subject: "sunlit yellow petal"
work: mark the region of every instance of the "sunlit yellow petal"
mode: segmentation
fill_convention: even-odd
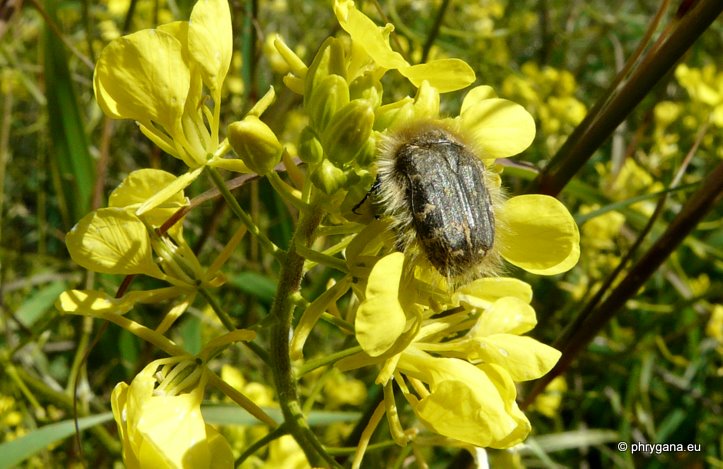
[[[111,207],[138,208],[161,189],[174,182],[177,176],[167,172],[156,169],[147,168],[131,172],[113,191],[109,197],[108,205]],[[163,203],[145,214],[144,219],[153,226],[157,227],[161,225],[179,209],[188,204],[182,190],[178,191]]]
[[[439,117],[440,101],[439,90],[433,86],[432,87],[428,81],[424,80],[418,86],[417,93],[415,97],[413,106],[415,119],[434,119]]]
[[[497,300],[483,312],[474,328],[470,332],[470,336],[483,337],[495,334],[522,334],[531,330],[537,324],[535,311],[527,302],[514,297],[504,297]]]
[[[520,105],[504,99],[486,99],[473,103],[474,95],[470,98],[465,100],[465,110],[460,115],[463,127],[467,130],[474,139],[476,144],[483,152],[482,158],[502,158],[515,155],[526,149],[533,141],[535,134],[535,123],[531,115]]]
[[[482,370],[466,361],[452,358],[437,358],[404,352],[399,362],[400,369],[430,384],[430,394],[422,399],[413,408],[418,417],[428,426],[439,434],[481,447],[500,447],[499,442],[508,438],[519,426],[519,421],[507,412],[514,402],[514,383],[507,377],[508,383],[500,389]],[[504,375],[495,375],[498,379]]]
[[[179,297],[179,289],[175,287],[164,288],[144,291],[132,291],[119,298],[112,297],[104,292],[92,290],[69,290],[62,292],[55,303],[56,308],[63,313],[75,314],[100,317],[107,314],[114,314],[123,315],[132,309],[136,303],[155,303]]]
[[[398,53],[393,51],[389,45],[388,38],[389,33],[393,30],[393,26],[389,25],[385,28],[380,28],[370,19],[356,9],[353,0],[335,0],[334,11],[341,27],[349,34],[354,42],[363,48],[376,64],[385,69],[395,69],[408,66],[408,62]]]
[[[495,448],[503,449],[511,447],[523,441],[531,431],[531,426],[529,421],[525,415],[519,408],[516,402],[516,386],[507,371],[495,364],[490,363],[484,364],[477,365],[479,369],[486,374],[488,378],[492,381],[503,400],[507,414],[515,423],[514,429],[505,436],[490,444],[490,447]]]
[[[514,381],[525,381],[538,378],[549,372],[559,359],[561,354],[558,350],[537,341],[532,338],[508,334],[498,334],[487,337],[480,341],[476,352],[467,357],[472,360],[481,360],[487,363],[494,363],[505,369],[510,375]]]
[[[130,300],[127,296],[120,298],[113,298],[103,292],[90,290],[71,290],[61,293],[56,303],[57,309],[64,313],[93,315],[93,313],[100,312],[106,313],[111,312],[121,315],[131,310],[135,302]]]
[[[136,214],[140,216],[164,203],[168,200],[176,197],[178,193],[182,191],[189,185],[200,175],[204,168],[203,166],[202,166],[183,174],[167,185],[159,189],[154,195],[149,198],[136,210]]]
[[[384,257],[375,264],[369,277],[366,290],[366,297],[359,307],[356,317],[355,324],[356,337],[365,352],[373,357],[380,355],[389,350],[405,329],[406,317],[398,298],[400,281],[404,259],[404,255],[397,252]]]
[[[144,30],[116,39],[106,46],[101,55],[95,69],[94,86],[97,101],[105,113],[111,117],[121,119],[134,119],[150,127],[151,121],[160,125],[171,134],[177,131],[189,88],[190,74],[188,66],[182,58],[181,51],[182,47],[178,40],[166,32],[155,30]]]
[[[126,468],[131,469],[141,469],[140,463],[134,452],[130,450],[131,447],[127,422],[126,412],[129,386],[124,382],[120,382],[114,388],[111,395],[111,404],[113,415],[117,425],[120,440],[121,440],[122,455]]]
[[[200,399],[192,393],[173,396],[148,396],[142,404],[139,418],[136,422],[135,430],[143,436],[144,443],[139,449],[139,458],[144,467],[166,467],[162,462],[171,463],[173,467],[210,467],[209,463],[211,456],[209,449],[205,442],[206,437],[205,424],[200,409]]]
[[[446,59],[433,60],[427,63],[401,67],[398,70],[401,74],[409,79],[415,86],[419,87],[425,79],[428,82],[441,93],[453,91],[465,88],[475,81],[475,74],[472,68],[465,62],[459,59],[450,58]]]
[[[71,257],[76,263],[89,270],[102,273],[129,275],[130,274],[144,274],[159,278],[165,277],[153,260],[150,242],[146,226],[135,216],[124,209],[116,208],[102,208],[83,217],[71,230],[66,236],[66,244]]]
[[[209,467],[214,468],[233,468],[235,460],[230,444],[215,428],[208,424],[206,424],[206,439],[210,454]],[[299,452],[303,455],[300,449]]]
[[[579,233],[577,225],[565,206],[555,198],[544,195],[524,195],[509,199],[505,204],[503,212],[505,230],[500,233],[500,252],[507,261],[532,273],[543,275],[552,275],[564,272],[572,268],[579,260]]]
[[[485,309],[501,297],[515,297],[527,304],[529,304],[532,298],[532,290],[530,285],[518,279],[506,277],[490,277],[478,279],[460,288],[454,293],[453,298],[455,303],[465,303],[473,307]]]
[[[214,95],[220,91],[229,68],[232,55],[232,30],[231,19],[228,1],[224,0],[199,0],[195,5],[192,11],[189,24],[188,45],[190,54],[200,67],[205,84]]]
[[[481,101],[497,98],[497,94],[491,86],[485,85],[481,85],[473,88],[466,94],[461,105],[460,114],[466,113],[469,109],[473,108]]]

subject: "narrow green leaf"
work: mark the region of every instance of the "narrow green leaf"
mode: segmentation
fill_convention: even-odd
[[[260,424],[256,419],[243,409],[236,405],[204,405],[201,408],[203,416],[207,423],[222,425],[238,425],[242,426],[255,425]],[[341,422],[353,422],[360,417],[360,412],[322,411],[313,411],[308,414],[307,422],[311,425],[328,425]],[[270,416],[278,421],[282,421],[283,417],[279,409],[266,408],[262,409]]]
[[[63,44],[54,34],[50,28],[46,27],[44,36],[45,42],[44,64],[46,83],[50,162],[54,172],[54,180],[60,201],[65,201],[65,207],[61,207],[67,229],[89,210],[94,180],[94,163],[90,153],[88,139],[84,129],[82,116],[79,108],[68,65],[68,57]],[[54,6],[58,2],[46,2],[50,17],[55,19]]]
[[[30,294],[20,306],[15,313],[16,318],[28,328],[32,327],[45,313],[52,308],[53,304],[57,298],[67,287],[64,282],[53,282]]]
[[[0,444],[0,469],[8,469],[14,467],[26,459],[47,447],[74,434],[75,428],[73,419],[47,425],[41,428],[34,430],[20,438]],[[78,422],[81,431],[99,424],[112,420],[112,413],[108,412],[101,414],[80,418]]]
[[[257,298],[265,304],[270,305],[275,294],[276,288],[276,284],[272,279],[254,272],[242,272],[230,278],[230,283],[244,293]]]

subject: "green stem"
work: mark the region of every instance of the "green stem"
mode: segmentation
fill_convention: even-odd
[[[449,0],[443,0],[435,15],[434,22],[425,42],[423,46],[422,55],[420,63],[426,63],[430,51],[439,34],[440,28],[444,17],[449,5]]]
[[[236,199],[227,187],[225,182],[219,173],[215,168],[206,166],[206,170],[233,212],[242,222],[247,227],[249,232],[256,238],[266,251],[270,253],[282,264],[285,260],[283,251],[261,232],[259,228],[254,222],[250,215],[243,210]]]
[[[228,314],[224,309],[218,302],[214,296],[210,294],[206,288],[200,287],[199,286],[198,290],[200,294],[204,297],[226,329],[231,332],[237,328]]]
[[[332,457],[327,454],[321,443],[311,430],[303,413],[296,386],[296,380],[291,364],[289,339],[291,330],[294,305],[291,296],[299,291],[303,274],[304,259],[297,251],[297,245],[310,245],[313,240],[315,230],[320,223],[322,214],[318,204],[312,203],[309,211],[301,213],[294,235],[282,266],[277,290],[270,314],[274,321],[271,331],[270,348],[273,374],[279,401],[289,433],[293,435],[312,466],[317,466],[322,458],[330,466],[338,466]]]
[[[235,460],[235,467],[239,467],[251,456],[256,452],[273,441],[288,433],[283,425],[276,428],[246,448],[239,457]]]
[[[282,198],[286,202],[295,208],[300,211],[305,211],[309,209],[308,204],[299,198],[294,193],[294,189],[291,187],[281,179],[277,171],[272,171],[265,175],[267,179],[275,190]]]
[[[314,249],[301,245],[296,245],[297,251],[309,261],[306,265],[310,268],[318,264],[332,268],[342,273],[347,274],[349,273],[349,269],[345,260],[338,257],[314,250]]]
[[[306,361],[302,367],[298,371],[299,376],[302,376],[316,369],[333,363],[341,359],[358,353],[362,351],[361,346],[354,346],[338,352],[327,355],[324,355],[318,358]]]

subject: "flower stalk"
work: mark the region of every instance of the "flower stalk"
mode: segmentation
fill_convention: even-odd
[[[278,398],[289,433],[293,435],[313,466],[322,460],[335,467],[335,461],[327,454],[318,438],[311,430],[302,411],[297,391],[295,374],[291,364],[289,339],[292,323],[294,304],[291,297],[300,290],[303,268],[305,259],[297,251],[296,245],[310,245],[313,240],[315,231],[321,221],[322,213],[318,199],[312,202],[308,211],[302,212],[288,250],[285,254],[279,278],[278,286],[270,314],[275,321],[271,329],[271,362]]]

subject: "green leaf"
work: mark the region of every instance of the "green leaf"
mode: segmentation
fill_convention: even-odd
[[[67,287],[65,283],[57,281],[45,286],[29,295],[16,311],[15,316],[24,325],[29,328],[47,313],[57,298]]]
[[[204,418],[207,423],[219,425],[238,425],[245,426],[259,424],[256,419],[243,409],[236,405],[208,405],[204,404],[201,409]],[[362,415],[358,412],[324,411],[311,411],[307,420],[310,425],[328,425],[341,422],[352,422],[357,420]],[[278,421],[282,421],[283,417],[279,409],[267,408],[262,408],[266,413]]]
[[[0,469],[8,469],[14,467],[26,459],[49,446],[70,436],[75,433],[75,426],[73,420],[66,420],[61,422],[50,424],[32,431],[29,433],[17,439],[0,444]],[[112,412],[105,413],[78,419],[79,430],[83,430],[113,420]]]
[[[276,282],[269,278],[260,274],[252,272],[241,272],[231,278],[230,283],[236,287],[242,292],[259,299],[264,304],[270,305],[276,292]]]
[[[54,175],[55,186],[62,208],[65,226],[69,228],[73,222],[89,211],[95,176],[95,164],[89,150],[89,142],[83,126],[84,119],[79,108],[68,65],[68,59],[63,42],[57,38],[50,28],[46,27],[44,36],[45,40],[44,66],[47,82],[46,86],[50,160]],[[58,2],[46,2],[51,18],[55,19],[53,6]]]

